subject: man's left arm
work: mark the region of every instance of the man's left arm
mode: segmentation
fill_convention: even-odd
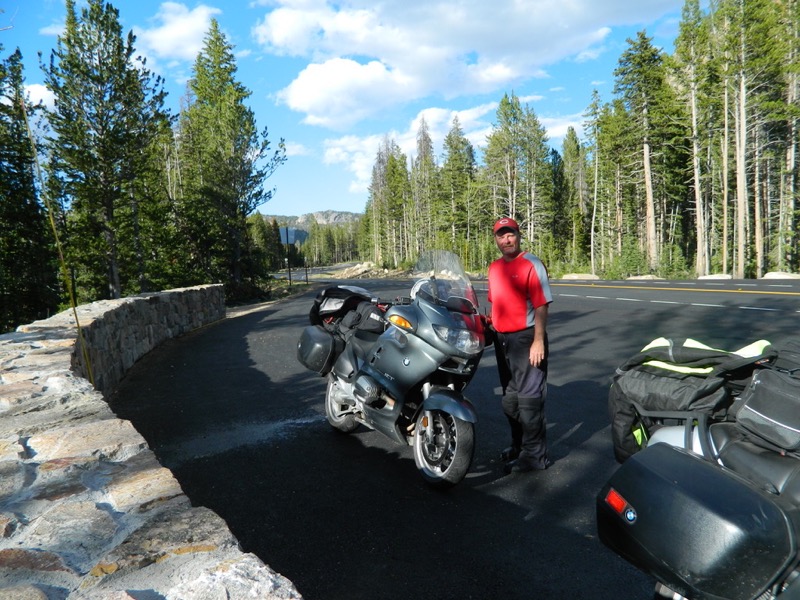
[[[537,367],[542,363],[545,358],[545,344],[547,321],[549,304],[544,304],[534,309],[534,337],[529,354],[529,359],[532,366]]]

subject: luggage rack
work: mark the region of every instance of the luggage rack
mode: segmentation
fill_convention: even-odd
[[[699,411],[661,411],[645,409],[639,402],[631,401],[645,430],[645,436],[647,433],[647,429],[657,425],[664,426],[664,422],[660,423],[657,421],[670,420],[678,421],[684,430],[683,447],[688,450],[694,449],[694,436],[696,427],[699,442],[703,457],[713,462],[717,462],[718,456],[711,446],[708,435],[709,417],[708,413]],[[652,420],[649,425],[644,419]]]

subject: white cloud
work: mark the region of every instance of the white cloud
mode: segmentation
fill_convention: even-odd
[[[437,161],[439,159],[443,140],[452,127],[453,119],[457,116],[461,128],[466,138],[477,148],[485,143],[486,137],[493,127],[486,117],[493,116],[498,104],[494,102],[477,106],[464,110],[454,110],[435,107],[427,108],[419,112],[402,132],[393,131],[383,135],[373,135],[363,136],[349,135],[334,139],[329,139],[324,142],[324,162],[329,165],[341,165],[351,173],[353,177],[349,191],[362,194],[368,190],[373,168],[379,147],[386,137],[394,141],[408,158],[412,159],[416,153],[416,138],[423,116],[427,124],[430,136],[434,143]]]
[[[580,139],[583,135],[583,124],[585,117],[581,114],[574,114],[555,118],[540,118],[541,125],[545,127],[549,140],[551,146],[559,148],[569,128],[572,127]]]
[[[285,142],[286,157],[299,156],[307,156],[312,154],[311,150],[306,146],[302,144],[294,142]]]
[[[306,114],[305,122],[331,128],[345,127],[391,108],[427,97],[453,98],[476,93],[495,93],[547,75],[547,67],[564,60],[583,61],[595,60],[605,49],[602,45],[616,26],[648,22],[682,5],[682,0],[650,0],[633,4],[628,0],[526,0],[500,0],[490,3],[479,0],[408,0],[403,3],[375,3],[370,0],[352,0],[345,4],[322,0],[276,0],[266,3],[268,12],[255,25],[251,35],[269,53],[307,58],[311,61],[278,96],[291,109]]]
[[[31,103],[35,105],[42,104],[47,107],[52,108],[54,105],[54,94],[42,84],[32,84],[25,87],[26,93]]]
[[[47,36],[58,36],[62,34],[65,26],[63,22],[59,23],[54,23],[39,29],[39,34]]]
[[[594,46],[586,49],[578,53],[575,58],[575,62],[580,63],[590,62],[598,58],[607,49],[603,46]]]
[[[372,169],[376,158],[377,151],[384,136],[377,135],[362,137],[349,135],[334,139],[324,140],[324,163],[330,165],[344,165],[347,170],[351,172],[354,178],[350,184],[349,191],[356,193],[363,193],[367,191],[371,178]]]
[[[202,48],[205,35],[209,28],[211,19],[222,12],[220,9],[201,4],[190,10],[186,5],[176,2],[163,2],[155,16],[149,20],[155,25],[148,29],[134,28],[138,43],[146,55],[171,63],[175,61],[194,61],[198,53]]]
[[[294,110],[306,113],[306,124],[321,125],[334,130],[345,130],[355,123],[400,101],[408,101],[415,97],[413,79],[400,71],[387,69],[386,65],[376,61],[362,64],[349,59],[337,58],[322,64],[312,64],[306,67],[289,86],[278,93],[278,98]]]

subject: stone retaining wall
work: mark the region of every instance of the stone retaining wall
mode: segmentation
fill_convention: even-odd
[[[0,335],[0,600],[188,600],[301,598],[294,585],[251,554],[243,553],[223,520],[209,509],[192,506],[170,471],[160,466],[144,440],[128,421],[117,419],[102,396],[111,392],[132,364],[163,341],[225,318],[223,286],[214,284],[79,306],[77,312],[85,344],[80,344],[72,310],[18,328],[15,333]]]

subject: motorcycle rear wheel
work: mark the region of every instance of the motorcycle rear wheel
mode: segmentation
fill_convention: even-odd
[[[463,479],[470,468],[474,452],[474,425],[443,411],[422,411],[417,419],[413,443],[415,463],[420,473],[427,483],[435,487],[449,487],[458,483]]]
[[[332,374],[328,376],[328,385],[326,390],[325,407],[327,420],[333,428],[344,433],[349,433],[355,430],[359,424],[353,412],[353,404],[347,402],[343,397],[343,393],[335,377]]]

